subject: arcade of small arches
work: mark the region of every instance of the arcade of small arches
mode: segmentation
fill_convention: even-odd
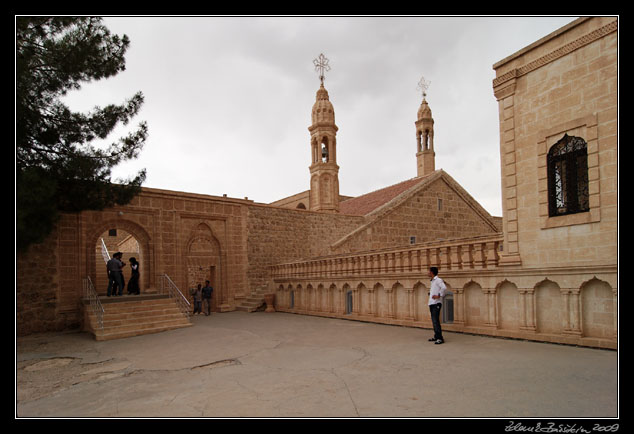
[[[563,288],[555,281],[544,279],[529,287],[520,288],[517,284],[503,278],[494,285],[461,277],[445,278],[448,291],[443,303],[442,316],[443,328],[449,331],[463,332],[564,343],[578,344],[579,339],[615,340],[617,332],[617,293],[608,282],[594,277],[590,278],[575,288]],[[418,280],[365,280],[324,282],[314,281],[298,281],[276,282],[276,310],[287,312],[424,328],[431,328],[428,301],[429,282]],[[490,276],[486,281],[496,280]]]

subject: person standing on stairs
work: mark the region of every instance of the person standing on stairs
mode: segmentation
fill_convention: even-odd
[[[108,297],[117,295],[122,296],[124,285],[125,287],[122,269],[126,264],[121,261],[122,256],[122,252],[116,252],[113,256],[107,263],[107,269],[108,277],[109,281],[107,291],[107,295]],[[118,295],[117,292],[117,287],[118,289]]]
[[[139,269],[139,264],[135,257],[130,257],[129,259],[131,270],[131,276],[128,282],[128,294],[133,295],[140,295],[139,276],[140,278]]]

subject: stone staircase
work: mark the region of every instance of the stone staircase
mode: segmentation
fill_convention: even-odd
[[[189,316],[182,312],[175,300],[165,295],[153,294],[155,295],[133,295],[105,298],[107,297],[99,297],[104,309],[103,322],[103,330],[97,323],[97,318],[88,305],[84,305],[85,317],[85,329],[93,333],[98,341],[116,339],[161,332],[179,328],[192,326]]]
[[[243,300],[241,304],[236,306],[236,310],[241,311],[248,312],[252,312],[264,309],[265,305],[265,299],[264,294],[269,292],[266,286],[261,286],[251,293],[251,295],[244,300]]]

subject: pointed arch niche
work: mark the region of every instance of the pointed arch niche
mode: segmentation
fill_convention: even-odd
[[[214,289],[212,301],[212,310],[217,311],[221,303],[221,296],[223,285],[223,275],[224,275],[221,246],[218,240],[215,236],[210,226],[203,222],[201,222],[193,228],[186,244],[185,251],[186,282],[187,294],[192,289],[197,287],[198,284],[205,285],[205,281],[209,280]]]
[[[497,310],[499,314],[498,321],[498,327],[503,330],[519,330],[525,320],[522,314],[522,308],[519,291],[515,284],[505,279],[505,280],[497,285],[497,298],[498,308]]]
[[[600,280],[595,277],[582,285],[580,289],[581,301],[581,324],[584,337],[593,337],[607,339],[616,339],[617,335],[617,300],[616,293],[607,282]]]

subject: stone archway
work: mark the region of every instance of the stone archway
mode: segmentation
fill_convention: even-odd
[[[141,292],[151,292],[155,286],[155,280],[156,270],[154,246],[148,233],[145,229],[136,223],[128,220],[120,219],[103,221],[98,225],[90,230],[85,246],[86,250],[85,254],[86,260],[87,274],[91,279],[99,295],[105,295],[107,285],[106,264],[105,260],[96,254],[96,248],[101,242],[101,238],[104,233],[114,229],[124,231],[132,236],[138,244],[138,248],[140,260],[140,282]],[[129,274],[129,267],[124,267],[124,277],[127,269]],[[101,281],[105,279],[105,284]]]

